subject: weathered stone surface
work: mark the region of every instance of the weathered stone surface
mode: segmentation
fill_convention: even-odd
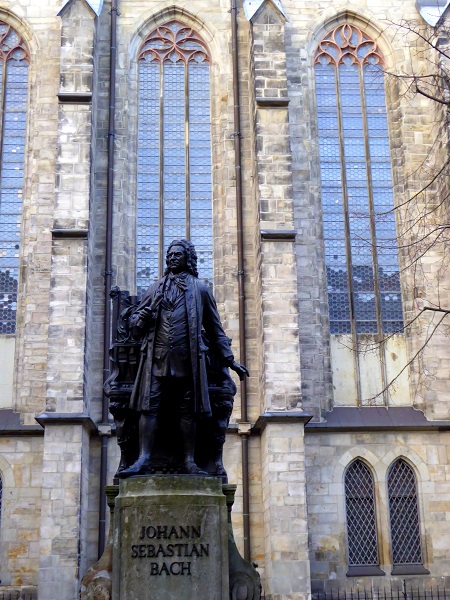
[[[242,142],[247,343],[249,420],[254,423],[265,405],[284,410],[301,400],[303,409],[320,418],[335,402],[331,377],[313,63],[314,50],[325,33],[345,19],[372,33],[382,46],[387,69],[398,74],[410,72],[412,56],[418,73],[435,59],[409,34],[402,35],[385,21],[419,20],[414,0],[344,1],[282,0],[289,20],[284,27],[267,8],[254,20],[254,43],[243,11],[239,8],[239,58],[242,119],[238,127]],[[34,416],[46,409],[88,412],[95,422],[101,419],[103,287],[108,124],[110,0],[105,0],[101,15],[96,18],[84,0],[74,0],[61,19],[61,0],[1,0],[0,17],[23,35],[30,49],[29,115],[24,175],[17,330],[12,401],[25,424],[35,424]],[[258,562],[267,599],[295,600],[304,594],[305,580],[293,577],[288,563],[297,552],[292,515],[304,515],[303,470],[306,476],[311,569],[314,581],[343,582],[346,564],[342,471],[355,456],[367,457],[368,448],[384,466],[376,478],[383,566],[390,563],[384,476],[389,462],[404,454],[417,469],[424,552],[433,577],[448,577],[450,442],[446,432],[357,435],[342,433],[306,433],[307,457],[303,458],[303,433],[292,425],[293,432],[278,431],[249,439],[251,560]],[[211,52],[211,93],[214,238],[214,287],[225,326],[239,355],[234,137],[229,1],[119,0],[116,156],[114,188],[114,283],[133,292],[136,206],[136,165],[138,96],[136,56],[141,42],[153,28],[177,17],[202,35]],[[43,438],[1,438],[0,467],[3,486],[0,561],[2,586],[38,585],[41,600],[76,600],[81,572],[96,560],[98,527],[100,440],[71,427],[49,430]],[[392,77],[386,90],[395,200],[399,204],[419,190],[426,176],[436,171],[448,148],[436,146],[438,128],[447,122],[426,98],[402,95]],[[402,396],[401,403],[413,402],[434,419],[448,419],[450,382],[448,333],[436,331],[412,374],[410,393]],[[420,262],[421,276],[402,271],[405,308],[411,315],[416,299],[448,307],[448,270],[442,270],[442,256],[434,249]],[[224,459],[232,481],[239,483],[233,517],[236,542],[243,552],[241,446],[238,435],[229,435]],[[89,240],[51,240],[51,227],[84,227],[89,220]],[[260,238],[260,227],[296,229],[296,241],[276,242]],[[409,358],[420,348],[432,323],[424,319],[409,336],[407,350]],[[92,105],[58,105],[57,94],[93,91]],[[108,445],[108,482],[118,464],[115,442]],[[289,98],[289,105],[269,106],[255,100]],[[236,399],[233,423],[239,418],[240,398]],[[430,467],[427,477],[414,452]]]
[[[130,478],[120,483],[120,488],[115,507],[115,523],[113,541],[113,600],[140,600],[146,596],[156,600],[196,600],[203,597],[212,600],[228,600],[228,535],[226,503],[221,479],[179,475],[175,476],[155,476]]]
[[[112,572],[113,550],[113,535],[114,519],[115,499],[118,493],[118,486],[107,486],[106,491],[107,499],[110,510],[110,523],[108,537],[104,551],[101,557],[95,564],[91,566],[81,580],[80,596],[80,600],[111,600],[112,594]]]
[[[310,569],[308,547],[308,530],[304,457],[305,455],[303,424],[268,424],[261,436],[261,446],[262,464],[265,547],[266,584],[271,594],[270,598],[283,600],[287,599],[308,600],[310,587]]]
[[[447,471],[450,454],[450,432],[380,432],[376,433],[358,432],[309,432],[305,429],[305,463],[312,587],[316,590],[337,586],[350,588],[354,579],[346,577],[346,521],[344,479],[346,467],[358,457],[370,467],[374,480],[377,503],[377,514],[381,521],[379,549],[380,567],[388,572],[391,567],[391,551],[388,527],[389,515],[387,484],[387,472],[394,460],[402,456],[413,467],[417,477],[420,503],[423,508],[420,515],[424,551],[434,553],[425,564],[430,569],[434,585],[439,586],[442,577],[447,576],[448,538],[447,524],[449,520],[450,506],[447,501],[450,485],[443,473]],[[359,580],[362,587],[378,586],[379,578],[364,577]],[[418,583],[423,575],[416,578]],[[438,498],[445,501],[434,501]]]

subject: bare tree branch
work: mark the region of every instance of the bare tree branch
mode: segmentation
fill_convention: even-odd
[[[434,101],[442,104],[448,106],[450,106],[450,102],[448,101],[442,100],[425,92],[425,91],[420,89],[417,83],[416,84],[415,88],[417,93]]]
[[[388,391],[395,383],[400,377],[411,365],[424,351],[433,336],[443,321],[448,315],[450,312],[449,310],[439,310],[428,307],[426,309],[422,309],[421,314],[426,310],[432,310],[443,313],[440,319],[433,329],[431,333],[427,335],[425,340],[419,349],[409,361],[405,365],[400,371],[379,393],[367,399],[368,402],[373,401]]]

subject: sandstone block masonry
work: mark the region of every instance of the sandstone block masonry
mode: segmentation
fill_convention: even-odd
[[[238,2],[239,77],[242,120],[234,123],[229,1],[119,0],[114,199],[114,283],[133,292],[136,227],[136,160],[139,137],[137,52],[142,42],[153,29],[175,18],[198,31],[210,50],[214,271],[215,295],[236,355],[239,351],[234,135],[241,136],[244,219],[244,255],[247,335],[249,423],[239,423],[241,399],[237,395],[225,459],[231,481],[239,484],[233,516],[238,546],[243,547],[241,435],[249,435],[251,558],[258,563],[267,600],[303,600],[308,596],[310,565],[314,586],[348,585],[342,482],[343,471],[352,459],[361,455],[377,476],[377,505],[385,516],[385,468],[400,455],[416,469],[425,560],[432,575],[426,581],[447,577],[449,523],[448,491],[449,451],[445,422],[440,431],[358,432],[304,432],[307,411],[319,422],[333,406],[320,190],[320,175],[312,59],[318,41],[337,23],[352,22],[379,41],[390,70],[408,72],[411,52],[418,69],[429,63],[411,35],[399,36],[386,25],[386,20],[420,19],[413,0],[369,2],[282,0],[283,11],[267,0],[247,22],[242,2]],[[0,471],[3,487],[0,533],[1,586],[38,586],[41,600],[77,600],[79,576],[95,561],[97,552],[100,438],[96,428],[101,416],[107,126],[108,122],[110,1],[105,0],[99,16],[90,8],[99,2],[70,0],[58,17],[62,0],[0,0],[0,18],[16,29],[30,47],[29,113],[26,150],[14,391],[14,405],[24,425],[36,425],[35,416],[46,411],[45,431],[10,435],[0,427]],[[407,99],[394,84],[387,87],[389,129],[396,203],[417,191],[417,180],[408,182],[434,144],[439,117],[426,99]],[[448,417],[449,350],[446,334],[435,335],[411,381],[411,400],[432,419]],[[442,255],[432,253],[424,260],[418,296],[435,303],[446,301],[446,271],[442,269]],[[405,309],[412,314],[415,305],[414,278],[403,271]],[[428,323],[407,335],[409,357],[421,346]],[[391,571],[388,536],[382,532],[382,564],[388,585]],[[115,439],[107,448],[109,483],[118,464]],[[437,154],[445,156],[445,142]]]

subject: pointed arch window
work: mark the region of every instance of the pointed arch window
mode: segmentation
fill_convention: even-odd
[[[376,42],[354,25],[344,24],[338,26],[321,41],[315,55],[315,70],[325,251],[330,326],[332,334],[382,334],[401,330],[403,324],[393,198],[390,152],[387,123],[382,54]]]
[[[394,568],[409,565],[423,565],[423,560],[420,530],[419,511],[416,478],[412,468],[402,459],[398,459],[389,468],[387,479],[389,510],[391,540],[392,560]]]
[[[368,466],[361,459],[357,459],[348,466],[345,475],[345,499],[347,534],[347,549],[349,570],[348,575],[362,574],[361,568],[365,569],[365,574],[379,575],[385,573],[379,569],[379,560],[375,502],[374,483],[372,474]]]
[[[139,79],[138,172],[137,222],[137,290],[140,295],[152,280],[161,276],[164,268],[164,251],[171,239],[188,238],[196,245],[200,275],[208,281],[212,282],[212,208],[210,88],[210,56],[205,42],[192,28],[174,19],[156,28],[145,40],[138,55]]]
[[[0,191],[0,334],[14,334],[16,327],[17,296],[19,273],[19,253],[24,171],[28,86],[29,54],[24,41],[7,23],[0,21]]]

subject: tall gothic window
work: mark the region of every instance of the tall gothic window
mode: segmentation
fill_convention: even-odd
[[[345,474],[345,498],[347,533],[348,563],[350,567],[358,567],[379,566],[379,561],[375,505],[374,484],[373,477],[367,465],[359,459],[355,459],[348,467]]]
[[[398,565],[422,565],[423,561],[420,532],[419,513],[416,480],[413,470],[404,460],[398,459],[389,469],[387,478],[392,557],[394,567]]]
[[[14,334],[16,326],[17,294],[19,273],[19,252],[24,170],[24,153],[26,130],[29,55],[24,42],[20,37],[7,23],[0,21],[0,203],[0,334]]]
[[[142,46],[138,56],[139,74],[138,183],[137,214],[137,290],[140,295],[152,280],[161,276],[164,268],[164,250],[173,239],[188,238],[196,245],[200,275],[208,281],[212,282],[212,193],[211,178],[210,59],[206,44],[192,28],[174,20],[158,27],[149,35]]]
[[[390,154],[387,123],[382,55],[376,42],[353,25],[345,24],[337,27],[322,40],[315,55],[315,69],[325,250],[330,326],[332,334],[346,334],[389,333],[401,330],[403,324],[397,251]]]

